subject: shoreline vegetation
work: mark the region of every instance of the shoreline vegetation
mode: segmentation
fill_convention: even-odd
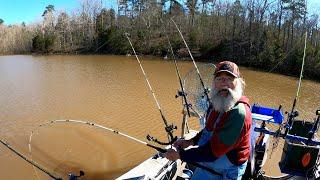
[[[31,24],[5,25],[5,19],[0,19],[0,55],[33,54],[39,55],[58,54],[64,55],[75,54],[123,55],[132,54],[130,45],[124,35],[125,31],[130,34],[134,47],[139,55],[171,58],[170,48],[166,36],[168,35],[177,59],[190,59],[189,55],[178,33],[170,19],[172,18],[179,26],[196,60],[203,62],[215,62],[226,59],[231,60],[242,66],[259,70],[299,77],[303,54],[305,31],[308,34],[304,78],[320,82],[320,29],[319,25],[320,19],[319,14],[308,14],[306,0],[240,0],[225,1],[211,0],[185,0],[181,1],[169,0],[120,0],[116,9],[106,9],[100,0],[82,0],[80,9],[73,12],[56,11],[54,5],[48,5],[44,10],[41,22]]]

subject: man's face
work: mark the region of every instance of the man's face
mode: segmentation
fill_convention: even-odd
[[[235,77],[226,72],[222,72],[217,76],[215,77],[213,83],[214,83],[213,87],[217,90],[219,95],[225,97],[227,97],[229,93],[230,92],[226,89],[230,88],[231,90],[235,90],[236,85],[237,81],[235,81]]]

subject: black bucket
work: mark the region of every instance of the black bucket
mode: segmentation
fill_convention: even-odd
[[[279,164],[282,173],[303,176],[312,176],[313,172],[313,168],[316,164],[319,152],[319,146],[306,146],[299,142],[292,141],[287,139],[284,144],[281,160]],[[309,132],[313,128],[313,123],[309,122],[304,122],[299,120],[295,120],[289,134],[308,138],[307,137]]]

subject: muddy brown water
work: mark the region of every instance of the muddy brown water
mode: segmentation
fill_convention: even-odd
[[[89,121],[123,132],[147,142],[145,135],[150,134],[164,141],[165,137],[162,120],[156,105],[146,85],[144,78],[134,57],[89,55],[83,56],[0,56],[0,104],[1,108],[0,119],[0,137],[12,146],[50,171],[65,178],[69,172],[85,171],[86,175],[85,179],[114,179],[120,175],[152,155],[155,151],[124,137],[87,125],[67,123],[54,123],[47,126],[39,127],[39,125],[53,120],[68,119]],[[251,102],[273,107],[283,106],[285,111],[290,111],[296,92],[298,79],[296,78],[250,70],[242,67],[241,72],[245,79],[247,84],[245,92]],[[174,97],[179,87],[174,67],[172,62],[156,58],[145,57],[141,59],[152,86],[168,121],[179,126],[181,121],[181,100]],[[37,170],[7,149],[4,145],[0,145],[0,179],[50,179],[48,176]],[[300,119],[314,120],[315,110],[320,107],[320,84],[313,81],[303,80],[301,92],[297,108],[300,112]],[[281,175],[277,165],[281,156],[282,142],[267,160],[264,168],[267,175]],[[179,67],[182,75],[186,74],[193,66],[191,62],[178,62]],[[190,119],[191,128],[198,128],[196,120]],[[32,130],[31,153],[28,148],[29,137]],[[180,135],[179,128],[175,133]]]

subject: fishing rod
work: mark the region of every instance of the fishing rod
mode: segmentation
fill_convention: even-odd
[[[168,42],[173,59],[173,60],[175,67],[176,73],[178,77],[179,82],[181,90],[182,91],[178,91],[178,95],[176,95],[176,98],[180,96],[182,96],[184,103],[184,107],[186,107],[187,113],[189,117],[191,117],[189,108],[191,104],[189,104],[186,96],[188,95],[185,92],[185,91],[181,78],[180,73],[178,68],[177,63],[172,46],[169,38],[165,29],[164,27],[163,30],[165,34],[166,38],[168,41]],[[160,19],[162,23],[163,23],[162,19]]]
[[[299,80],[297,90],[296,95],[293,102],[292,108],[290,113],[288,113],[288,118],[286,122],[281,124],[280,125],[278,129],[274,132],[267,132],[269,131],[263,132],[269,134],[270,134],[275,137],[272,145],[272,149],[271,154],[278,145],[279,141],[279,137],[286,138],[295,138],[288,135],[289,131],[291,128],[293,124],[294,120],[294,118],[298,116],[298,111],[295,110],[296,106],[296,105],[298,101],[301,85],[303,74],[305,60],[306,54],[307,35],[307,32],[305,32],[304,52],[302,62]],[[256,131],[260,131],[264,129],[262,128],[254,128],[258,130]],[[285,131],[286,132],[282,133],[283,127],[284,125]],[[302,141],[304,141],[304,139],[302,139]],[[301,139],[299,139],[297,140],[301,140]]]
[[[318,131],[318,128],[320,120],[320,110],[317,110],[316,112],[317,118],[314,123],[312,128],[308,133],[308,139],[306,143],[306,145],[309,145],[311,140],[314,138],[314,134]]]
[[[183,112],[185,107],[186,108],[188,117],[191,117],[190,112],[191,104],[189,104],[187,98],[187,94],[185,92],[184,86],[181,79],[180,73],[178,68],[176,59],[174,53],[171,43],[170,39],[169,38],[165,29],[164,27],[163,30],[165,34],[166,38],[168,41],[168,42],[172,56],[174,62],[176,73],[178,77],[179,82],[181,90],[179,91],[178,89],[178,94],[175,96],[176,98],[180,96],[181,97],[182,95],[182,100],[184,101],[183,106]],[[184,136],[186,123],[186,118],[183,118],[182,124],[181,135],[182,139]],[[160,19],[162,23],[163,23],[162,19]]]
[[[39,164],[34,161],[29,159],[24,155],[18,151],[16,150],[12,147],[6,142],[2,140],[0,140],[1,143],[11,151],[27,162],[30,164],[34,167],[35,167],[46,174],[52,178],[56,180],[62,180],[62,178],[54,175],[54,174],[50,172],[43,167],[39,165]]]
[[[69,120],[55,120],[49,121],[45,123],[39,125],[36,129],[32,131],[29,137],[29,151],[31,154],[31,145],[32,137],[34,133],[37,129],[38,128],[46,126],[49,126],[55,123],[75,123],[87,125],[112,132],[112,133],[125,137],[141,144],[146,145],[146,146],[154,149],[161,153],[163,153],[167,152],[167,150],[153,145],[138,139],[125,133],[123,133],[119,131],[94,123],[86,121],[78,120],[73,120],[67,119]],[[221,174],[212,169],[202,165],[198,163],[188,163],[194,166],[198,167],[207,171],[213,174],[222,176]],[[83,171],[80,171],[80,175],[81,173]]]
[[[203,88],[203,92],[205,95],[207,99],[208,104],[210,107],[211,103],[208,93],[208,89],[205,86],[201,75],[199,70],[194,59],[190,50],[181,32],[179,28],[173,19],[174,18],[170,18],[170,19],[174,24],[180,35],[187,49],[189,54],[196,69],[196,71],[200,80],[200,82]]]
[[[98,128],[106,130],[122,136],[128,138],[137,142],[145,145],[154,149],[155,149],[160,152],[166,152],[165,150],[161,148],[147,143],[129,135],[118,131],[101,125],[95,123],[79,120],[53,120],[39,125],[38,127],[48,126],[54,123],[76,123],[88,125]],[[31,154],[31,145],[32,137],[34,133],[37,129],[35,129],[30,133],[29,140],[29,151]]]
[[[302,62],[300,74],[297,90],[295,98],[293,102],[292,108],[290,113],[288,114],[288,118],[286,126],[287,126],[285,130],[285,136],[287,135],[289,131],[293,124],[294,120],[294,118],[298,116],[298,111],[295,110],[296,106],[296,105],[298,101],[301,85],[303,75],[305,60],[306,55],[307,37],[307,30],[305,33],[304,52]]]
[[[150,91],[152,94],[157,106],[163,121],[165,126],[165,129],[168,135],[168,139],[169,141],[168,143],[162,142],[153,137],[149,135],[147,135],[147,139],[150,141],[153,141],[161,145],[170,145],[177,140],[177,136],[173,136],[173,130],[178,128],[172,124],[170,125],[168,125],[167,121],[163,113],[159,103],[157,99],[149,81],[146,74],[138,57],[130,39],[128,33],[125,33],[125,35],[128,40],[138,62],[141,70],[144,76],[146,82],[148,86]]]

